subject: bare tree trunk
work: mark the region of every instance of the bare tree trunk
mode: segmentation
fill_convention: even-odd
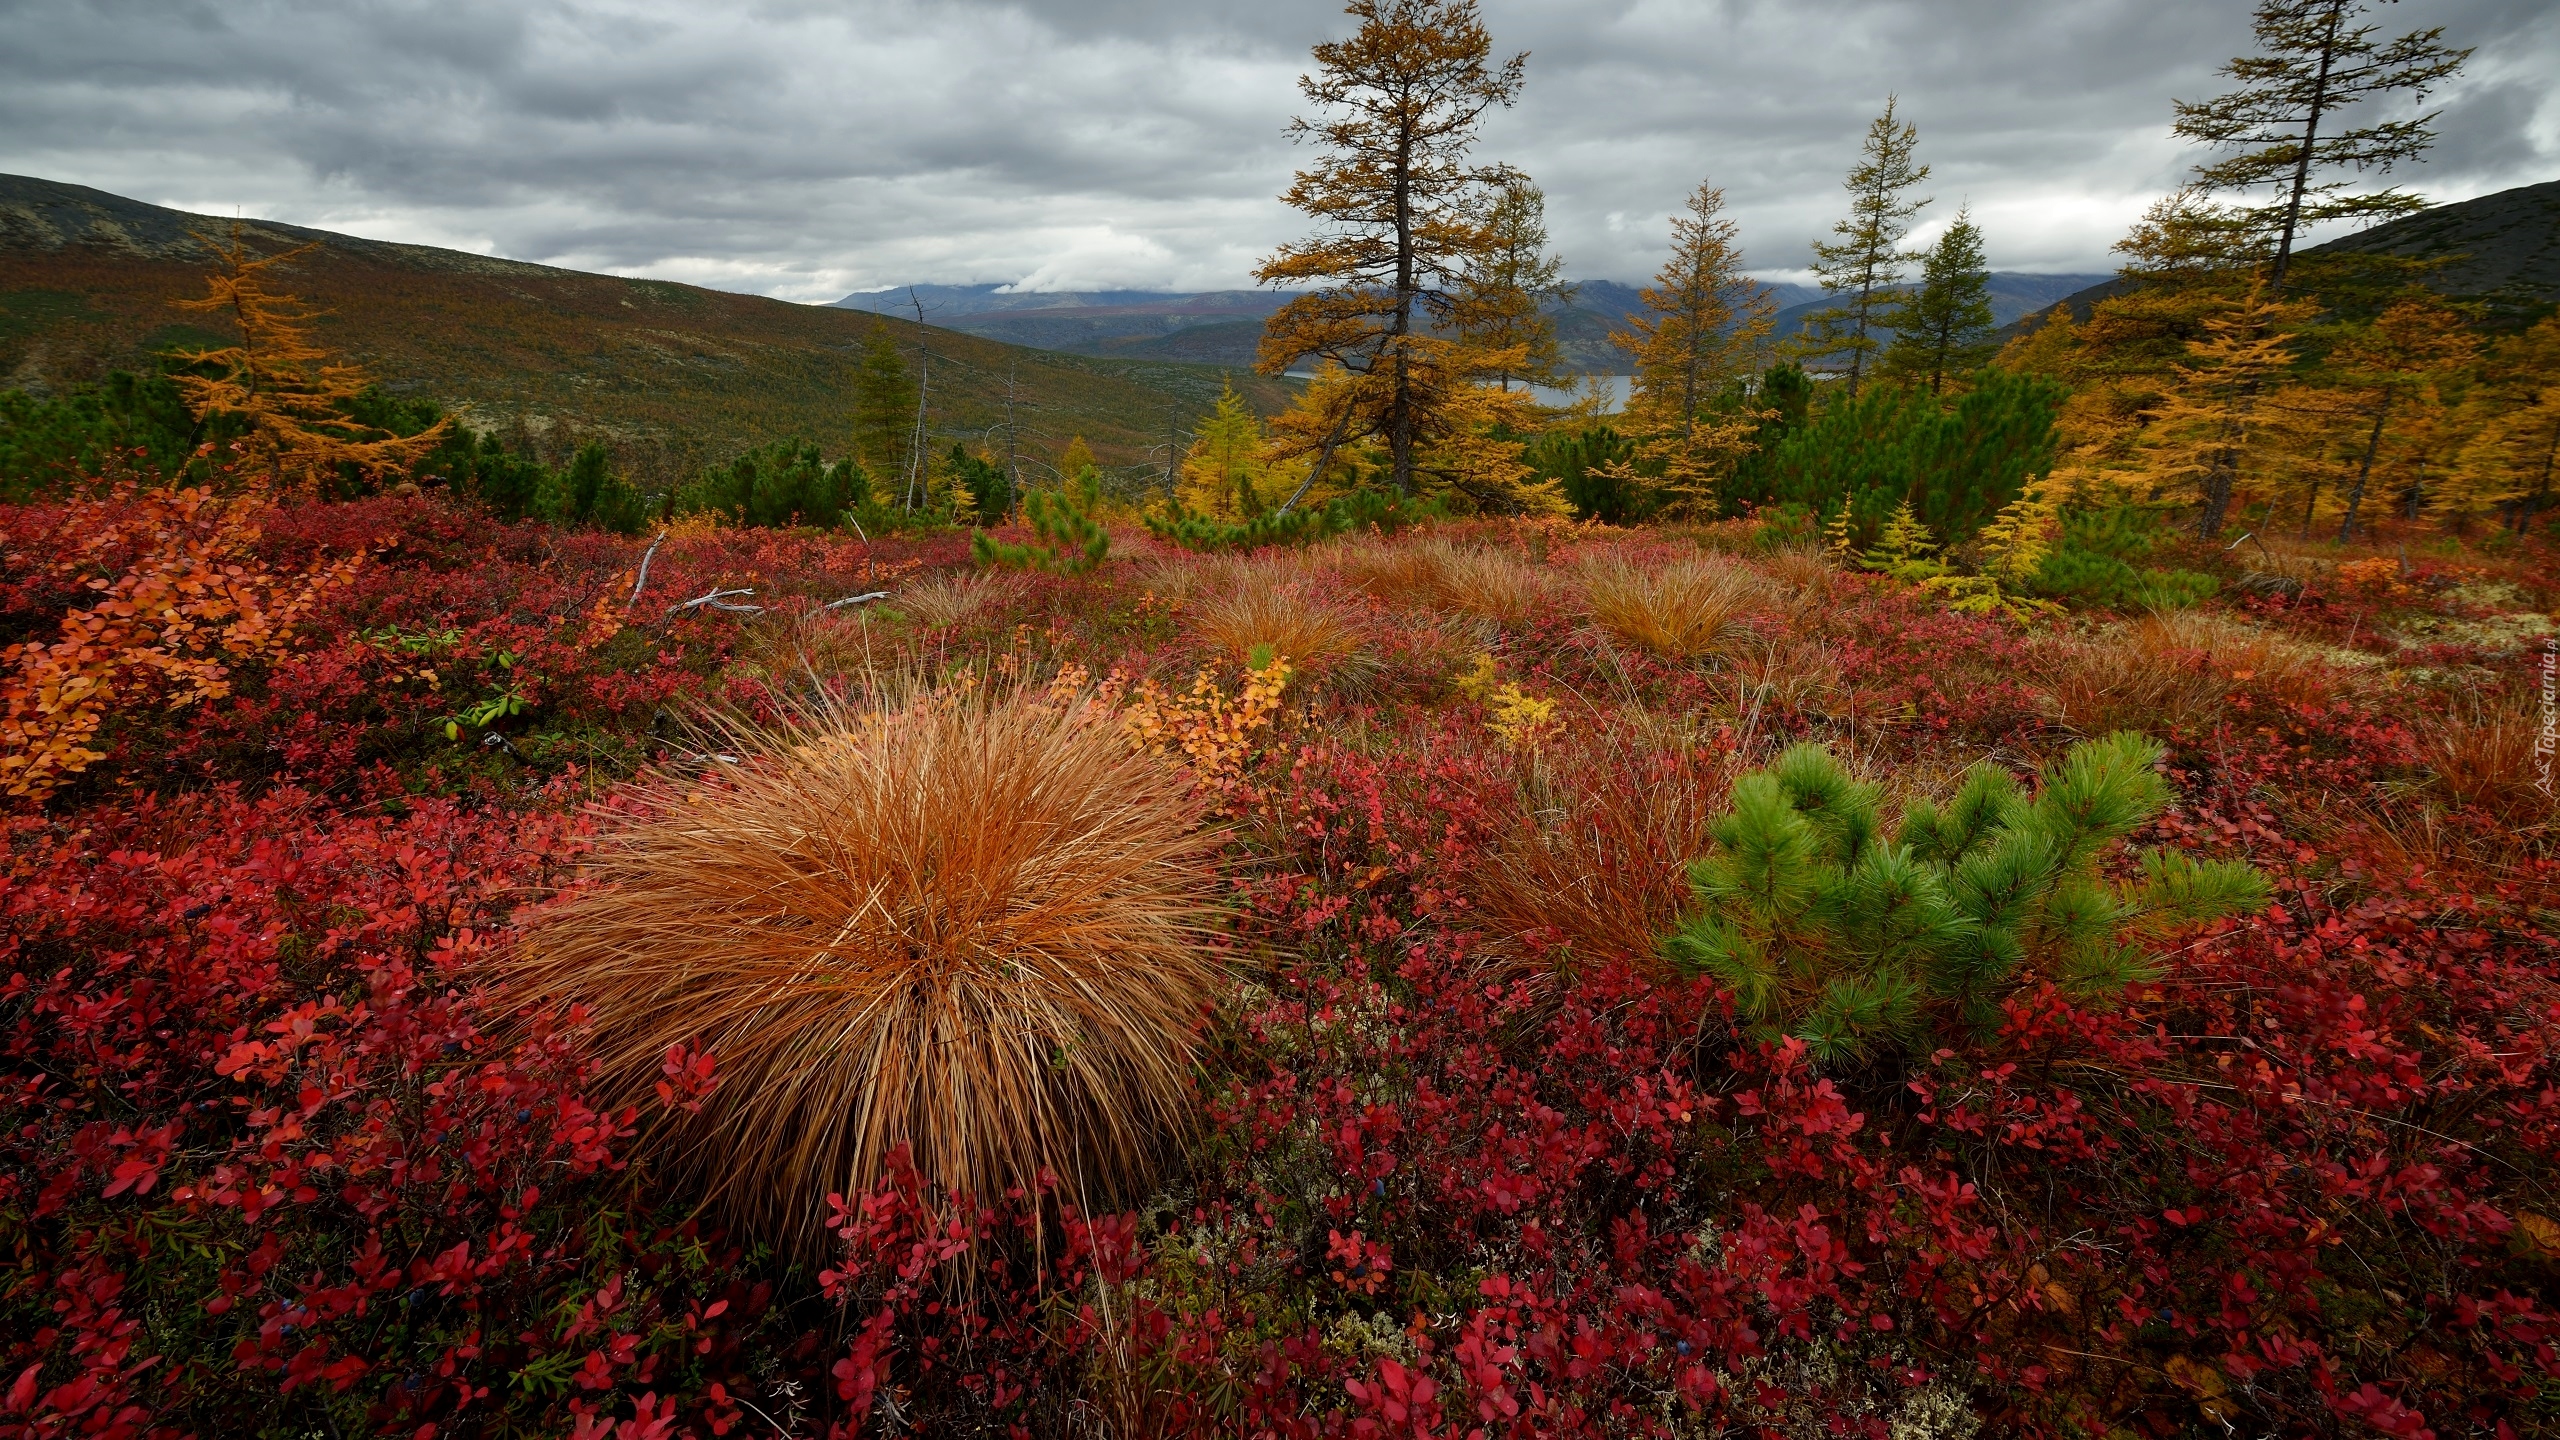
[[[2343,544],[2350,538],[2362,499],[2366,491],[2393,396],[2385,391],[2355,482],[2351,488],[2341,526],[2336,537],[2336,543]]]
[[[2270,300],[2281,297],[2286,280],[2292,248],[2298,229],[2319,123],[2325,109],[2326,93],[2336,49],[2337,32],[2345,0],[2330,0],[2328,31],[2324,41],[2317,80],[2305,124],[2305,130],[2289,192],[2285,218],[2276,255],[2271,267],[2268,289]]]
[[[1277,514],[1287,514],[1322,475],[1329,465],[1331,457],[1344,437],[1350,423],[1351,412],[1347,409],[1319,448],[1316,458],[1307,474],[1288,498],[1278,507]]]

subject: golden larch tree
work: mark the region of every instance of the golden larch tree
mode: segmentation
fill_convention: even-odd
[[[227,316],[241,333],[239,344],[182,354],[188,365],[216,373],[175,376],[183,400],[199,420],[216,414],[234,417],[243,427],[243,442],[256,466],[289,487],[310,488],[348,468],[370,478],[408,467],[434,449],[450,422],[442,420],[416,436],[399,436],[352,420],[350,410],[372,381],[359,366],[335,361],[307,335],[316,314],[302,309],[295,297],[268,290],[268,271],[319,248],[319,241],[265,257],[252,254],[236,228],[226,240],[196,234],[215,255],[219,267],[207,276],[207,295],[177,302],[180,309]]]
[[[1211,416],[1200,424],[1180,464],[1175,496],[1187,510],[1229,520],[1250,519],[1270,506],[1274,498],[1264,489],[1268,470],[1263,453],[1268,441],[1260,421],[1230,385],[1224,389]]]
[[[2424,503],[2424,464],[2442,445],[2445,420],[2442,388],[2455,371],[2477,355],[2478,343],[2461,315],[2428,295],[2413,295],[2392,305],[2333,349],[2330,360],[2346,402],[2344,408],[2365,432],[2344,499],[2344,511],[2336,538],[2342,543],[2352,534],[2395,423],[2412,462],[2406,494],[2413,512]]]
[[[1569,298],[1576,288],[1560,279],[1564,259],[1549,252],[1542,191],[1524,175],[1510,179],[1488,215],[1484,247],[1471,259],[1452,303],[1452,326],[1464,346],[1486,355],[1520,354],[1517,369],[1495,367],[1492,379],[1507,391],[1517,380],[1550,387],[1561,383],[1563,359],[1547,306]]]
[[[2260,288],[2204,323],[2205,337],[2188,345],[2186,357],[2174,365],[2171,385],[2148,412],[2135,459],[2135,471],[2158,493],[2184,493],[2197,505],[2197,534],[2207,539],[2218,537],[2235,496],[2243,486],[2264,479],[2280,457],[2293,411],[2267,403],[2269,392],[2285,380],[2295,363],[2295,341],[2288,328],[2308,319],[2308,307],[2277,302]]]
[[[1412,493],[1421,455],[1471,408],[1461,390],[1480,375],[1519,370],[1524,357],[1514,351],[1487,355],[1431,332],[1450,317],[1452,295],[1489,244],[1489,217],[1514,172],[1470,163],[1484,113],[1512,104],[1520,90],[1525,54],[1497,62],[1474,0],[1354,0],[1345,11],[1360,23],[1352,38],[1315,46],[1316,71],[1300,78],[1303,95],[1326,114],[1292,121],[1290,133],[1323,149],[1282,198],[1317,222],[1313,236],[1281,247],[1256,272],[1262,284],[1311,288],[1270,317],[1261,346],[1260,368],[1276,374],[1308,357],[1340,367],[1348,378],[1312,467],[1320,474],[1343,443],[1374,438],[1386,448],[1390,481],[1400,493]]]
[[[2506,524],[2521,535],[2538,515],[2560,500],[2560,379],[2560,316],[2545,318],[2528,331],[2501,344],[2488,360],[2484,382],[2474,390],[2470,405],[2478,419],[2461,459],[2462,473],[2474,497],[2504,512]]]
[[[1772,327],[1773,303],[1764,288],[1745,275],[1734,222],[1723,215],[1723,195],[1713,184],[1702,182],[1672,222],[1673,252],[1640,297],[1648,310],[1626,316],[1626,326],[1610,338],[1633,358],[1632,389],[1621,427],[1636,440],[1637,458],[1619,468],[1647,477],[1674,512],[1702,513],[1711,505],[1713,482],[1747,447],[1755,416],[1707,414],[1709,403],[1732,380],[1755,368]]]

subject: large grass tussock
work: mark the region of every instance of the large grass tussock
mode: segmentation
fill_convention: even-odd
[[[754,1232],[802,1249],[818,1241],[827,1195],[868,1187],[894,1144],[908,1141],[925,1178],[991,1197],[1049,1168],[1095,1199],[1126,1194],[1194,1111],[1187,1080],[1194,1027],[1219,978],[1208,939],[1214,842],[1185,783],[1168,765],[1133,750],[1110,715],[1085,702],[1006,692],[921,695],[872,709],[805,715],[774,729],[736,728],[721,739],[743,762],[698,785],[662,784],[649,817],[610,841],[598,866],[600,885],[556,907],[530,936],[513,978],[536,1003],[591,1005],[603,1098],[660,1113],[652,1092],[671,1045],[708,1044],[721,1082],[698,1115],[666,1114],[646,1138],[660,1162]]]

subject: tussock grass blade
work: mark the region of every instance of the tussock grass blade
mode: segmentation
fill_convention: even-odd
[[[722,1079],[698,1115],[664,1114],[643,1138],[664,1167],[752,1232],[807,1253],[819,1246],[828,1193],[856,1194],[878,1180],[890,1148],[907,1141],[924,1179],[984,1198],[1032,1183],[1045,1167],[1089,1198],[1128,1195],[1195,1112],[1188,1076],[1195,1028],[1221,977],[1212,949],[1214,832],[1204,830],[1189,786],[1163,761],[1134,751],[1113,716],[1088,698],[1055,699],[1027,690],[949,694],[907,690],[803,711],[774,726],[725,722],[718,744],[744,761],[698,783],[658,782],[648,815],[609,840],[596,867],[601,884],[556,906],[530,934],[511,977],[532,1004],[591,1006],[601,1098],[659,1114],[652,1092],[670,1045],[708,1044]]]

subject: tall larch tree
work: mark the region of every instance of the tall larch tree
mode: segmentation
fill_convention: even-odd
[[[1179,467],[1175,496],[1186,508],[1227,520],[1248,520],[1268,507],[1274,497],[1264,492],[1266,436],[1261,422],[1230,385],[1224,389],[1211,416],[1200,423]]]
[[[1883,360],[1889,373],[1925,380],[1932,395],[1941,393],[1947,377],[1975,369],[1993,353],[1995,324],[1981,232],[1961,209],[1955,220],[1926,255],[1920,287],[1894,309],[1892,316],[1894,339]]]
[[[1563,361],[1548,306],[1569,299],[1576,287],[1561,280],[1563,257],[1550,254],[1542,191],[1525,176],[1514,176],[1506,183],[1488,215],[1486,243],[1466,268],[1453,304],[1453,326],[1465,346],[1488,355],[1520,354],[1518,365],[1496,364],[1493,379],[1507,391],[1516,380],[1553,386],[1561,381]]]
[[[1489,245],[1489,219],[1513,172],[1470,162],[1485,113],[1514,103],[1522,83],[1526,54],[1497,61],[1475,0],[1356,0],[1345,9],[1359,24],[1352,38],[1314,47],[1315,71],[1300,78],[1302,94],[1324,113],[1292,121],[1290,134],[1323,149],[1282,198],[1315,221],[1315,234],[1275,251],[1256,271],[1262,284],[1309,288],[1269,319],[1260,352],[1261,369],[1275,374],[1311,355],[1352,377],[1310,473],[1321,473],[1342,443],[1374,437],[1386,448],[1391,482],[1400,493],[1412,493],[1422,450],[1451,432],[1469,398],[1459,392],[1472,379],[1458,343],[1431,333],[1451,318],[1452,295]]]
[[[2238,211],[2269,255],[2269,296],[2282,297],[2297,240],[2303,229],[2344,218],[2371,222],[2424,209],[2423,199],[2396,188],[2353,192],[2348,174],[2387,173],[2432,145],[2434,113],[2341,128],[2339,113],[2364,101],[2404,94],[2416,102],[2453,75],[2471,52],[2442,45],[2440,27],[2418,30],[2387,42],[2377,41],[2375,27],[2355,23],[2367,10],[2367,0],[2260,0],[2252,23],[2258,52],[2230,60],[2220,72],[2239,83],[2232,92],[2207,100],[2176,102],[2175,134],[2231,153],[2197,168],[2197,180],[2206,190],[2267,197]]]
[[[2560,503],[2560,316],[2553,316],[2500,344],[2486,363],[2484,382],[2473,391],[2472,407],[2481,418],[2462,457],[2462,467],[2474,493],[2500,511],[2508,527],[2523,534],[2538,515]]]
[[[1901,249],[1914,215],[1930,201],[1910,194],[1929,174],[1929,166],[1915,163],[1917,128],[1897,118],[1898,97],[1889,96],[1884,112],[1871,123],[1862,147],[1862,157],[1844,181],[1851,197],[1850,214],[1833,227],[1834,241],[1814,241],[1814,269],[1824,290],[1840,302],[1810,315],[1790,349],[1803,357],[1837,367],[1845,356],[1848,393],[1854,397],[1880,343],[1874,331],[1886,324],[1897,305],[1896,291],[1910,264],[1921,257]]]
[[[2198,535],[2206,540],[2218,538],[2240,486],[2266,476],[2287,452],[2297,411],[2263,402],[2296,364],[2294,329],[2309,318],[2308,307],[2275,301],[2261,288],[2204,322],[2204,337],[2188,345],[2185,358],[2172,367],[2173,379],[2147,415],[2134,468],[2156,494],[2183,495],[2196,505]]]
[[[372,382],[360,366],[337,361],[308,338],[315,313],[303,310],[295,297],[268,290],[268,272],[320,247],[318,241],[265,257],[251,252],[236,226],[228,237],[195,236],[216,257],[204,297],[176,302],[180,309],[227,318],[240,332],[237,344],[182,353],[195,372],[174,376],[181,397],[199,424],[216,415],[232,417],[255,464],[279,483],[298,488],[318,487],[349,469],[368,479],[408,467],[437,446],[451,422],[440,420],[417,436],[402,436],[352,419],[353,407]]]
[[[2441,389],[2453,372],[2475,358],[2479,344],[2461,315],[2430,296],[2416,295],[2393,304],[2369,324],[2351,331],[2332,351],[2329,358],[2346,411],[2359,431],[2337,539],[2343,543],[2353,532],[2377,472],[2377,462],[2385,462],[2395,426],[2408,441],[2432,441],[2442,426]],[[2412,470],[2406,488],[2410,495],[2423,500],[2422,471]],[[2433,453],[2435,444],[2419,444],[2415,453]]]
[[[1710,413],[1710,404],[1731,381],[1756,370],[1772,326],[1774,305],[1765,288],[1745,275],[1736,225],[1723,214],[1722,192],[1703,181],[1672,221],[1673,250],[1652,284],[1639,292],[1647,312],[1626,316],[1626,326],[1610,338],[1633,358],[1632,390],[1621,426],[1636,439],[1636,457],[1625,464],[1630,478],[1641,476],[1659,488],[1669,509],[1696,513],[1709,508],[1715,478],[1747,448],[1755,416]]]

